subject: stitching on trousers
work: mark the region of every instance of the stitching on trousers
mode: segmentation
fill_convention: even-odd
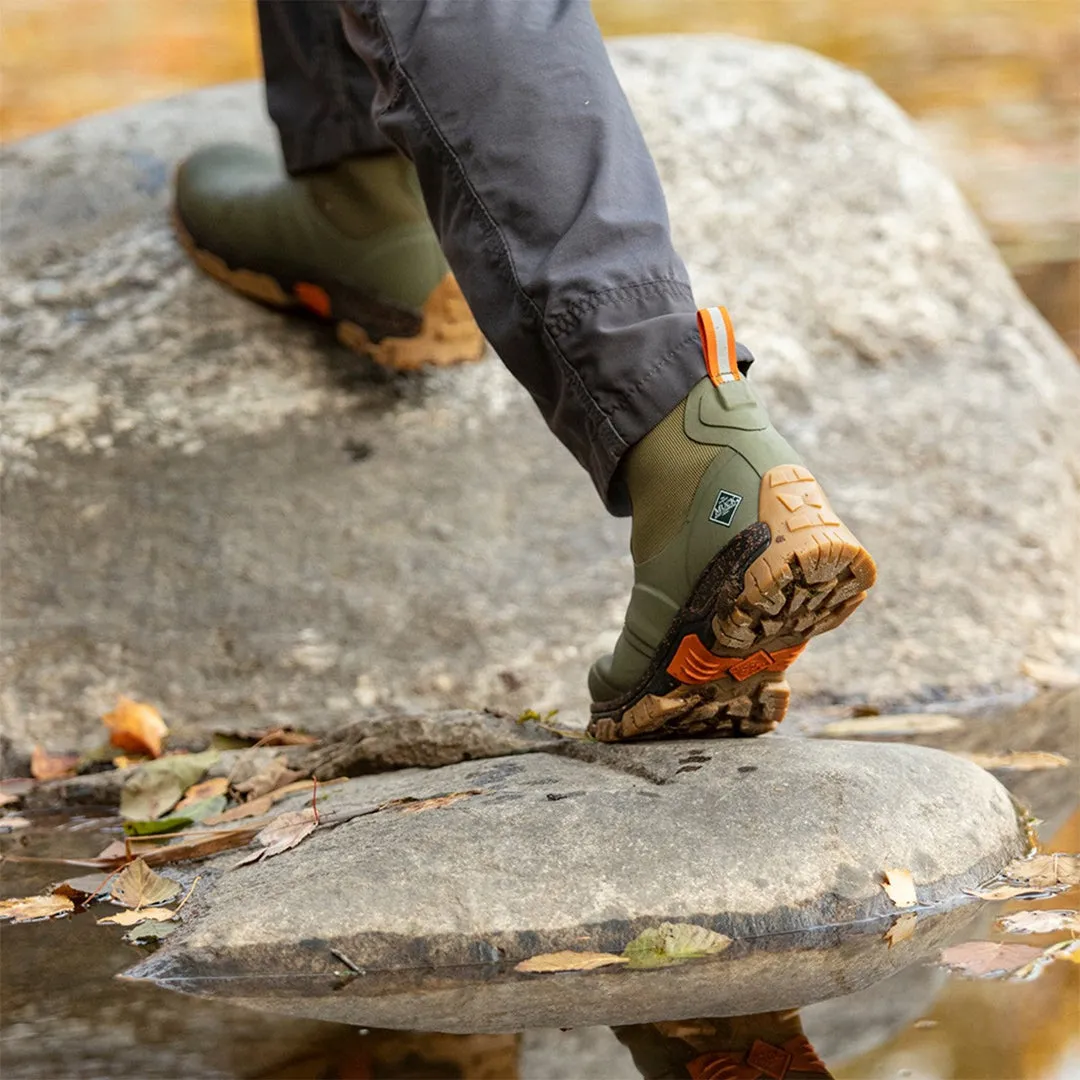
[[[652,293],[659,296],[669,295],[684,296],[692,299],[692,291],[686,283],[674,278],[656,278],[630,285],[614,287],[589,294],[570,305],[563,311],[549,318],[549,324],[554,335],[560,336],[566,333],[581,321],[581,316],[602,306],[628,298],[637,293]]]
[[[616,414],[630,404],[628,394],[639,390],[659,372],[669,361],[691,342],[700,340],[696,325],[694,330],[674,345],[633,384],[618,391],[615,396],[623,402],[622,408],[616,410]],[[701,377],[705,377],[704,370]]]
[[[504,236],[470,180],[458,156],[435,122],[418,89],[401,63],[393,37],[380,10],[376,9],[376,16],[402,83],[408,87],[430,130],[434,135],[444,157],[448,157],[486,222],[487,230],[498,242],[515,291],[532,313],[542,333],[565,370],[571,385],[579,392],[587,411],[594,420],[606,425],[622,447],[627,445],[588,391],[577,371],[572,367],[545,323],[539,308],[523,289],[510,251]]]

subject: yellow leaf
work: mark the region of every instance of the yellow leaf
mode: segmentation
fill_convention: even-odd
[[[882,887],[894,904],[898,907],[911,907],[918,903],[915,884],[911,873],[908,869],[892,868],[886,868],[884,872],[884,881]]]
[[[111,924],[123,926],[131,926],[146,920],[161,921],[168,921],[173,919],[176,913],[173,909],[167,908],[153,907],[127,910],[97,920],[97,924]]]
[[[1059,884],[1069,886],[1080,884],[1080,856],[1060,853],[1038,854],[1030,858],[1017,860],[1007,866],[1003,872],[1004,877],[1016,881],[1027,882],[1030,888],[1040,889],[1053,887]]]
[[[514,970],[527,973],[549,973],[593,970],[601,967],[628,963],[630,958],[613,954],[583,951],[566,950],[553,953],[543,954],[532,957],[517,964]]]
[[[1010,769],[1018,771],[1032,771],[1062,767],[1070,764],[1070,759],[1060,754],[1042,751],[1026,751],[998,755],[992,754],[957,754],[985,769]]]
[[[918,917],[915,912],[905,912],[899,916],[884,935],[890,949],[900,943],[913,937],[916,929]]]
[[[186,790],[182,799],[173,809],[173,813],[177,813],[187,807],[206,799],[212,798],[226,794],[228,787],[228,779],[224,777],[217,777],[194,784]]]
[[[31,757],[31,775],[37,780],[48,780],[69,777],[75,775],[76,767],[80,756],[72,754],[61,754],[51,755],[40,746],[35,744]]]
[[[154,758],[161,757],[163,739],[168,733],[168,729],[158,711],[151,705],[120,697],[114,710],[102,717],[103,723],[110,729],[110,744],[130,753],[147,755]]]
[[[18,923],[48,918],[73,912],[74,904],[69,897],[54,894],[49,895],[10,899],[0,901],[0,919],[10,919]]]
[[[171,899],[180,892],[180,884],[151,870],[144,859],[140,858],[127,866],[120,872],[110,887],[111,896],[119,903],[130,908],[139,908],[160,904]]]
[[[725,935],[694,924],[664,922],[656,927],[646,929],[626,946],[624,953],[634,967],[661,967],[678,961],[716,954],[725,950],[731,944],[731,939]]]

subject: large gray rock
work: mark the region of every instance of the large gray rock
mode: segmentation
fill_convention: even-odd
[[[787,1009],[857,989],[932,954],[974,913],[972,905],[954,907],[965,889],[991,877],[1026,848],[1026,837],[1008,793],[985,771],[939,750],[774,738],[751,742],[673,743],[638,748],[571,743],[572,756],[543,753],[359,778],[327,792],[320,829],[292,850],[242,867],[234,851],[205,863],[182,928],[132,974],[165,986],[273,1011],[368,1026],[466,1032],[629,1023]],[[638,933],[665,922],[691,923],[729,935],[736,943],[715,962],[658,970],[607,969],[576,977],[524,975],[512,970],[521,959],[565,949],[619,953]],[[925,911],[908,948],[889,948],[880,937],[898,911],[881,886],[887,867],[910,869]],[[389,801],[473,792],[455,802],[417,812]]]
[[[498,362],[411,379],[391,379],[347,355],[319,330],[253,307],[193,272],[171,236],[167,218],[169,172],[182,154],[212,139],[270,140],[258,87],[240,84],[103,116],[3,149],[5,406],[4,728],[21,749],[35,740],[87,742],[119,690],[155,700],[171,721],[279,719],[332,728],[363,704],[561,709],[564,726],[583,723],[585,667],[617,634],[630,582],[625,523],[605,518],[588,484]],[[1021,295],[949,180],[933,162],[907,119],[862,77],[799,50],[726,38],[616,41],[612,51],[669,191],[674,230],[702,302],[725,302],[760,359],[756,371],[776,416],[880,562],[881,582],[855,620],[814,645],[791,673],[797,702],[886,701],[1018,686],[1021,658],[1076,659],[1078,366]]]

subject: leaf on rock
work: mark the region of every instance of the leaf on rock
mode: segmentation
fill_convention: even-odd
[[[148,907],[164,903],[177,895],[181,887],[179,883],[156,873],[148,867],[145,859],[141,858],[127,866],[119,873],[111,886],[110,892],[113,899],[125,907],[134,908]]]
[[[1020,934],[1043,934],[1061,931],[1080,932],[1080,914],[1075,910],[1030,910],[1011,913],[998,920],[998,926],[1007,933]]]
[[[915,912],[905,912],[897,918],[885,933],[884,938],[887,942],[890,949],[900,943],[913,937],[917,926],[918,917]]]
[[[180,926],[176,921],[162,922],[145,920],[138,923],[123,935],[123,940],[133,944],[141,944],[162,939],[175,931]]]
[[[548,973],[586,971],[602,967],[629,963],[628,957],[620,955],[587,951],[564,950],[557,952],[537,955],[520,962],[514,967],[516,971],[527,973]]]
[[[1031,964],[1043,954],[1043,950],[1035,946],[1017,943],[1005,943],[986,941],[972,941],[948,947],[941,953],[940,963],[966,976],[976,978],[1007,976],[1017,972]]]
[[[1028,658],[1021,665],[1021,672],[1042,686],[1053,689],[1065,689],[1080,685],[1080,671],[1062,666]]]
[[[420,800],[404,802],[401,806],[401,813],[415,813],[447,807],[460,801],[482,793],[479,789],[473,789]]]
[[[1057,885],[1071,886],[1080,884],[1080,856],[1060,853],[1051,854],[1038,854],[1030,858],[1017,860],[1009,864],[1003,872],[1003,876],[1014,881],[1026,882],[1033,889],[1051,888]]]
[[[126,781],[122,790],[120,805],[121,814],[125,819],[143,821],[156,819],[173,808],[188,788],[202,777],[206,770],[218,760],[218,751],[211,750],[196,754],[179,754],[166,756],[138,767]]]
[[[233,783],[233,788],[237,793],[250,799],[257,798],[299,779],[304,773],[288,768],[284,758],[279,756],[273,759],[257,772],[242,781]]]
[[[1071,764],[1070,759],[1060,754],[1043,751],[1026,751],[1004,754],[958,754],[985,769],[1008,769],[1018,771],[1032,771],[1062,767]]]
[[[908,869],[894,868],[885,868],[883,888],[896,907],[908,907],[915,906],[918,902],[915,884],[911,873]]]
[[[10,815],[8,816],[0,817],[0,830],[9,832],[28,827],[32,825],[31,821],[24,817],[16,815]]]
[[[317,823],[312,809],[308,807],[301,810],[281,814],[261,830],[256,836],[256,840],[263,845],[263,849],[245,857],[236,864],[237,867],[275,856],[294,847],[314,831]]]
[[[159,921],[169,921],[175,919],[176,913],[173,909],[165,907],[150,907],[123,911],[97,920],[98,925],[111,924],[123,926],[133,926],[144,920]]]
[[[0,807],[7,806],[20,801],[20,795],[3,792],[0,792]]]
[[[146,755],[155,758],[161,757],[163,740],[168,733],[168,729],[159,713],[153,706],[121,696],[114,710],[101,718],[110,732],[110,744],[129,753]]]
[[[171,816],[145,821],[124,821],[123,826],[125,835],[134,837],[139,836],[147,836],[164,834],[186,828],[193,823],[193,819],[186,816]]]
[[[61,895],[52,894],[38,896],[0,900],[0,920],[7,919],[20,923],[50,918],[60,915],[71,914],[74,910],[74,905],[71,899]]]
[[[828,723],[821,729],[820,734],[830,737],[847,738],[852,737],[921,734],[934,734],[961,728],[964,722],[960,718],[945,714],[929,713],[910,713],[845,719]]]
[[[225,777],[215,777],[192,785],[184,792],[184,796],[174,809],[182,810],[191,805],[203,802],[209,799],[227,795],[229,780]]]
[[[79,755],[71,754],[59,754],[51,755],[39,745],[35,745],[32,752],[30,768],[32,777],[38,780],[48,780],[64,778],[74,776],[79,759]]]
[[[683,960],[717,954],[725,950],[731,943],[730,937],[693,924],[665,922],[656,927],[647,929],[627,945],[623,952],[632,967],[639,968],[659,967]]]

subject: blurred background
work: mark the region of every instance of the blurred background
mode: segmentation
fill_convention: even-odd
[[[964,189],[1024,289],[1076,352],[1080,352],[1080,4],[1075,0],[827,0],[594,0],[593,8],[605,34],[722,32],[801,45],[865,72],[916,119],[942,161]],[[211,84],[257,76],[260,70],[254,0],[1,0],[0,5],[0,140],[10,141],[104,110]]]

